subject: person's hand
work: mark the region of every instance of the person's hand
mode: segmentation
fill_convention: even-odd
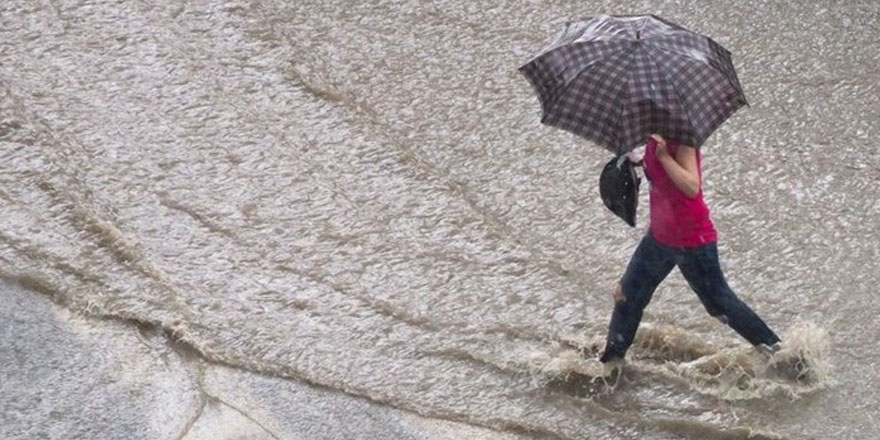
[[[645,147],[643,146],[632,150],[626,153],[627,159],[636,166],[641,166],[644,158],[645,151]]]
[[[663,137],[658,134],[652,134],[650,137],[656,141],[657,145],[655,151],[655,155],[659,160],[663,160],[666,158],[671,157],[668,151],[667,146],[667,141]]]

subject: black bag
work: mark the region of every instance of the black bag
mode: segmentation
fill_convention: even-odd
[[[635,227],[636,211],[638,200],[638,192],[641,179],[637,175],[634,165],[623,155],[614,158],[606,164],[601,174],[599,185],[600,195],[606,207],[631,226]]]

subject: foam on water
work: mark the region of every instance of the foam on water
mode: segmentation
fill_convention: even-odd
[[[638,333],[628,360],[622,368],[640,373],[640,377],[656,381],[673,380],[697,392],[727,400],[762,399],[782,396],[794,399],[834,384],[830,360],[830,339],[827,330],[812,322],[798,321],[783,333],[783,349],[769,357],[753,348],[741,345],[719,349],[708,345],[699,338],[690,337],[680,328],[643,324]],[[601,340],[573,337],[555,345],[556,354],[544,352],[534,354],[529,360],[530,371],[548,382],[566,382],[574,374],[595,383],[600,381],[607,386],[610,370],[597,361],[597,354],[603,345]],[[613,386],[605,390],[613,391]]]

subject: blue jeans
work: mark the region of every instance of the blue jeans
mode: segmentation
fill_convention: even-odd
[[[696,293],[709,314],[727,324],[753,345],[764,344],[771,345],[779,341],[778,337],[752,309],[738,298],[727,284],[720,267],[716,242],[693,248],[674,248],[658,243],[649,232],[642,240],[633,255],[621,282],[624,299],[616,301],[610,324],[605,350],[601,358],[602,362],[623,357],[632,343],[644,309],[648,304],[657,286],[670,272],[677,265],[690,286]]]

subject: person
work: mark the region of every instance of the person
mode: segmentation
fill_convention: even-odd
[[[622,361],[634,338],[644,310],[659,283],[677,266],[709,314],[729,326],[758,349],[768,354],[780,350],[780,339],[752,309],[737,297],[726,282],[719,263],[716,231],[703,198],[700,150],[665,139],[658,134],[651,134],[647,142],[643,159],[635,164],[642,165],[650,184],[650,217],[648,230],[637,247],[614,293],[615,302],[605,347],[599,361],[608,365],[612,362]]]

